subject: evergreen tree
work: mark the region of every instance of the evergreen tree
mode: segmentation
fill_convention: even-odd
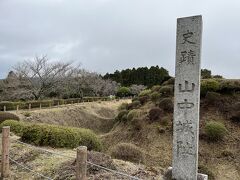
[[[136,69],[136,68],[121,70],[123,71],[116,71],[112,74],[107,73],[104,77],[106,79],[110,79],[115,81],[119,83],[121,83],[122,86],[130,86],[134,84],[148,86],[146,87],[151,87],[154,85],[160,84],[170,78],[168,71],[162,67],[160,69],[159,66],[151,66],[150,68],[146,67],[140,67]]]

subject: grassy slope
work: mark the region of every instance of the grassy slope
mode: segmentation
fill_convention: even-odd
[[[158,122],[151,123],[145,120],[142,121],[144,129],[138,131],[134,130],[131,123],[122,123],[116,124],[110,132],[106,133],[113,125],[112,119],[117,113],[116,109],[122,102],[109,103],[103,102],[104,103],[99,103],[69,106],[57,109],[43,110],[38,110],[30,111],[31,115],[30,117],[24,117],[25,121],[42,122],[54,124],[61,124],[71,126],[86,127],[94,130],[102,134],[101,137],[105,145],[105,152],[108,153],[111,147],[121,142],[128,142],[133,143],[142,148],[146,154],[146,165],[150,167],[155,166],[160,167],[160,169],[164,169],[171,165],[172,145],[172,113],[165,113],[169,120],[169,125],[163,125]],[[240,179],[240,132],[240,125],[231,122],[228,115],[224,111],[219,109],[218,105],[212,106],[208,106],[203,99],[201,105],[200,134],[205,123],[209,119],[223,122],[229,131],[229,133],[222,142],[212,143],[200,138],[199,147],[199,164],[204,166],[204,168],[210,170],[214,175],[216,179],[224,180],[231,179],[236,180]],[[29,163],[37,164],[34,168],[39,170],[41,173],[47,171],[51,175],[53,167],[55,170],[62,166],[61,161],[56,157],[48,160],[42,155]],[[143,112],[147,113],[150,108],[154,107],[153,103],[149,102],[140,108]],[[229,101],[229,105],[235,102],[239,102],[240,96],[238,95],[235,97],[226,97],[226,101]],[[164,133],[159,133],[159,128],[165,129]],[[39,165],[49,165],[49,170]],[[52,166],[52,161],[57,162],[57,166],[56,166]],[[125,170],[132,166],[126,165]],[[66,150],[56,150],[58,153]],[[108,120],[111,122],[109,126]],[[67,171],[66,168],[63,170]],[[24,156],[23,161],[26,156]]]
[[[213,143],[208,141],[205,139],[200,137],[199,148],[199,164],[208,174],[207,170],[211,171],[217,180],[236,180],[240,179],[240,125],[232,122],[229,118],[229,115],[223,111],[219,109],[219,104],[211,106],[206,103],[206,100],[203,99],[201,103],[200,134],[202,134],[204,125],[207,121],[212,120],[223,122],[227,128],[229,132],[223,141]],[[142,119],[143,129],[139,131],[134,130],[130,122],[120,123],[110,132],[104,135],[102,139],[106,147],[105,151],[107,152],[116,144],[122,142],[132,143],[142,148],[145,152],[148,158],[147,158],[146,164],[150,166],[160,166],[164,168],[171,166],[172,146],[172,113],[163,115],[168,117],[170,123],[167,125],[162,125],[158,122],[151,123],[147,120]],[[236,95],[235,97],[225,96],[224,102],[229,101],[229,104],[233,104],[240,101],[240,95]],[[143,111],[147,111],[154,106],[151,102],[149,102],[140,108]],[[165,129],[164,133],[159,133],[159,128]]]
[[[24,111],[20,112],[20,116],[24,121],[37,122],[62,125],[68,126],[88,128],[93,130],[97,133],[102,133],[107,132],[112,129],[113,123],[113,119],[117,113],[117,108],[121,103],[125,102],[129,102],[129,100],[123,100],[115,102],[99,102],[69,105],[60,107],[60,108],[47,109],[28,111]],[[23,115],[30,113],[30,118]]]

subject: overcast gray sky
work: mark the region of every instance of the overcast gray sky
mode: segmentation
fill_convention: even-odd
[[[240,0],[169,0],[165,1],[161,0],[0,0],[0,78],[4,78],[13,65],[20,61],[33,58],[36,55],[48,55],[49,59],[59,59],[65,61],[73,60],[81,63],[84,68],[101,73],[112,72],[118,69],[132,68],[133,67],[158,65],[168,69],[171,75],[174,75],[175,56],[176,22],[176,17],[182,17],[202,14],[203,20],[202,68],[206,68],[211,69],[213,74],[220,74],[227,78],[240,78]]]

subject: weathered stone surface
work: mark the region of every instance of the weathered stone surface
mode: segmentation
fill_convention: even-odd
[[[173,180],[172,175],[172,167],[169,167],[164,175],[163,180]],[[197,175],[197,180],[208,180],[208,175],[203,174],[199,173]]]
[[[198,158],[198,145],[199,123],[199,113],[200,91],[200,57],[201,47],[202,25],[202,16],[192,16],[194,17],[179,18],[177,21],[177,37],[176,58],[175,81],[175,87],[174,118],[173,145],[173,161],[172,178],[178,180],[197,180]]]

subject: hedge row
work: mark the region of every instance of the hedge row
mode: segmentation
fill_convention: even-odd
[[[110,100],[109,97],[83,97],[85,98],[80,99],[82,98],[63,99],[45,100],[37,101],[19,102],[10,102],[8,101],[0,102],[0,111],[3,111],[4,109],[4,105],[6,108],[6,110],[16,110],[17,108],[18,105],[19,107],[19,109],[27,109],[29,108],[29,104],[31,104],[31,108],[39,108],[41,103],[41,107],[48,107],[60,105],[67,104],[83,102],[83,101],[87,102],[91,102],[100,100],[105,101]]]
[[[201,95],[203,96],[207,94],[207,92],[218,92],[222,94],[230,94],[240,92],[240,80],[236,80],[220,79],[206,79],[201,81]]]
[[[0,129],[4,126],[10,126],[11,132],[13,132],[17,135],[20,136],[22,141],[28,143],[40,146],[46,146],[63,148],[75,148],[79,146],[87,146],[88,150],[92,150],[99,151],[102,149],[102,145],[96,134],[94,134],[91,130],[82,128],[77,128],[61,126],[44,124],[39,124],[27,123],[19,121],[11,120],[7,120],[0,124]]]
[[[1,123],[6,120],[10,120],[8,119],[19,121],[20,119],[18,116],[12,113],[6,112],[0,112],[0,123]]]

